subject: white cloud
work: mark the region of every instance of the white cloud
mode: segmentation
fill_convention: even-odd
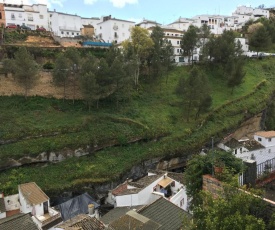
[[[137,4],[138,2],[138,0],[110,0],[111,4],[112,3],[114,7],[122,8],[127,4]]]
[[[84,0],[84,4],[91,5],[95,3],[96,2],[98,1],[96,0]]]
[[[63,3],[67,0],[23,0],[23,4],[25,5],[40,4],[44,4],[48,6],[49,7],[51,7],[53,5],[60,5],[58,6],[63,7]],[[22,2],[22,0],[6,0],[5,3],[16,4],[21,4]],[[2,4],[3,2],[3,0],[0,1]]]

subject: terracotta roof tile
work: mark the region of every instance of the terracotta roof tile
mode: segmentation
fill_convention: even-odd
[[[275,137],[275,131],[259,131],[261,132],[256,132],[255,135],[256,135],[267,138]]]
[[[35,182],[32,182],[28,183],[19,185],[19,189],[24,197],[30,205],[36,205],[45,202],[49,200],[49,198],[40,188]]]

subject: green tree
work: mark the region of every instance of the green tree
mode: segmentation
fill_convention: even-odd
[[[234,31],[227,31],[225,30],[222,34],[221,36],[217,37],[211,36],[206,46],[208,51],[208,55],[209,55],[211,60],[215,63],[217,63],[221,64],[224,69],[225,67],[229,61],[235,58],[240,56],[242,53],[241,45],[239,41],[237,42],[235,41],[236,35]]]
[[[94,102],[98,100],[99,90],[99,86],[96,81],[96,77],[94,73],[90,72],[89,72],[81,76],[81,88],[82,94],[88,106],[89,112],[91,111],[91,106],[92,106]]]
[[[233,91],[235,87],[240,85],[243,81],[244,77],[245,77],[246,73],[244,70],[244,66],[245,64],[243,59],[241,58],[239,58],[235,60],[230,60],[228,64],[229,66],[227,73],[228,75],[228,79],[227,83],[228,85],[232,90],[231,89],[231,94],[233,94]]]
[[[15,54],[14,64],[13,66],[15,67],[14,72],[15,78],[18,83],[24,88],[25,92],[25,98],[27,97],[29,90],[33,88],[36,83],[38,79],[37,77],[38,71],[38,65],[30,54],[26,49],[25,47],[20,47],[16,53]]]
[[[196,109],[197,110],[196,115],[197,118],[203,110],[206,110],[205,106],[211,106],[211,103],[208,103],[213,100],[209,100],[210,96],[210,89],[209,85],[208,80],[205,74],[196,67],[193,67],[191,70],[187,79],[182,78],[180,79],[176,90],[177,94],[183,98],[183,102],[186,103],[187,115],[187,121],[189,121],[190,114],[192,109]],[[208,102],[207,104],[203,103]]]
[[[208,25],[207,24],[203,24],[203,25],[199,30],[199,36],[198,34],[199,38],[201,47],[201,54],[200,52],[201,58],[199,58],[203,61],[207,60],[208,58],[206,46],[206,44],[208,41],[211,35],[211,31]]]
[[[183,35],[181,43],[181,47],[185,56],[188,56],[188,61],[189,63],[192,57],[192,63],[193,61],[193,56],[194,50],[199,44],[199,34],[198,36],[199,29],[196,27],[192,25],[188,27],[188,29]]]
[[[200,192],[200,196],[202,201],[202,204],[194,208],[193,213],[194,219],[193,219],[196,229],[203,230],[221,229],[228,230],[265,230],[266,225],[264,221],[259,214],[263,214],[265,209],[265,205],[263,201],[259,198],[247,193],[239,191],[237,189],[228,187],[224,189],[224,190],[219,197],[214,199],[212,194],[205,192]],[[256,215],[250,210],[257,209],[258,215]]]
[[[157,26],[153,28],[151,35],[151,39],[153,40],[154,44],[153,48],[152,49],[149,62],[152,69],[152,73],[153,79],[159,78],[161,74],[162,64],[163,53],[164,37],[164,32],[162,28],[158,26]]]
[[[271,38],[268,32],[264,26],[261,26],[252,34],[249,40],[249,44],[252,50],[253,48],[257,53],[258,56],[259,51],[264,51],[268,49],[270,47],[271,43]]]
[[[142,64],[146,61],[150,52],[150,51],[154,44],[151,38],[150,38],[148,30],[144,28],[138,27],[132,27],[131,32],[131,40],[127,40],[122,43],[122,45],[124,49],[127,54],[126,56],[127,56],[136,62],[136,67],[134,75],[134,82],[135,86],[138,86],[139,82],[140,69]]]
[[[79,81],[80,72],[82,61],[79,51],[75,48],[74,47],[70,47],[65,51],[64,56],[68,59],[70,68],[69,74],[70,74],[68,79],[73,85],[73,103],[74,105],[75,96],[76,86]]]
[[[187,163],[186,169],[184,175],[186,183],[186,188],[187,194],[191,199],[191,211],[195,207],[201,204],[202,200],[199,194],[202,188],[202,176],[206,174],[213,174],[213,167],[215,162],[223,162],[225,166],[233,175],[241,172],[243,168],[242,164],[242,160],[227,152],[221,151],[212,151],[206,155],[193,155],[191,159]],[[232,180],[231,179],[230,174],[228,177],[228,181]]]
[[[15,73],[15,67],[16,69],[15,63],[13,59],[9,59],[7,58],[2,60],[3,66],[3,70],[5,74],[6,77],[9,73],[10,73],[14,75]]]
[[[65,100],[66,96],[66,88],[67,84],[70,74],[70,62],[68,58],[66,57],[65,57],[64,53],[60,53],[56,60],[55,67],[53,71],[53,81],[55,85],[59,86],[63,86],[63,100]]]

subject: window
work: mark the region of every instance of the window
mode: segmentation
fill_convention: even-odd
[[[242,148],[240,148],[240,152],[242,153]]]
[[[11,15],[11,19],[15,19],[15,16],[13,12]]]
[[[61,34],[64,34],[63,30],[62,32],[61,30]]]
[[[171,187],[175,187],[175,182],[174,180],[171,184]]]
[[[259,139],[257,140],[261,142],[263,140],[261,138],[257,138]]]
[[[184,197],[180,202],[180,206],[181,208],[184,204]]]
[[[235,151],[235,156],[237,153],[237,148]]]
[[[67,35],[69,35],[69,32],[67,32]]]
[[[79,33],[76,34],[79,35]]]
[[[74,35],[74,32],[72,32],[72,35]]]
[[[179,53],[179,49],[177,49],[177,53]]]
[[[2,13],[0,11],[0,19],[2,19]]]
[[[177,41],[177,44],[179,44],[179,41]]]
[[[268,153],[271,153],[271,149],[270,150],[269,148]]]
[[[41,19],[44,19],[44,16],[43,15],[39,15],[40,20]]]
[[[101,25],[100,28],[101,29],[102,29]]]
[[[271,142],[271,138],[268,138],[268,142]]]

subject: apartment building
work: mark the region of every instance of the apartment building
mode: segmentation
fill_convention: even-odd
[[[111,16],[107,16],[103,18],[103,21],[97,24],[97,33],[98,38],[108,43],[115,43],[115,44],[123,42],[125,40],[130,38],[131,28],[135,26],[135,22],[113,18]]]
[[[81,17],[77,15],[68,14],[60,12],[56,12],[55,10],[53,11],[48,11],[49,16],[49,29],[55,36],[66,37],[73,37],[81,35],[81,28],[83,28],[82,23]]]
[[[16,24],[14,25],[23,25],[23,24],[29,27],[34,30],[39,27],[44,27],[47,31],[48,29],[48,20],[47,5],[40,4],[26,5],[7,4],[3,4],[4,13],[1,13],[2,18],[5,17],[5,22],[4,20],[5,26]]]

